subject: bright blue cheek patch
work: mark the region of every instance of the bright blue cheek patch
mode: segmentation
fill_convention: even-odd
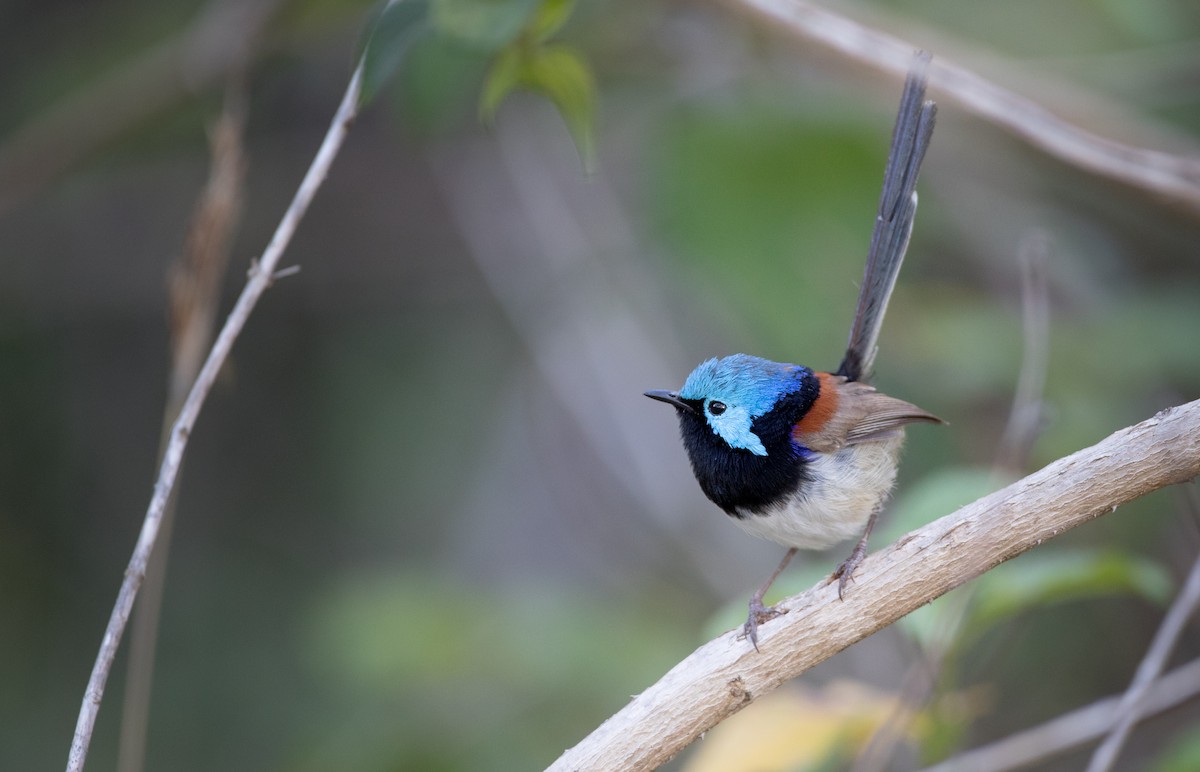
[[[714,431],[732,447],[747,450],[756,455],[766,456],[767,452],[759,437],[749,430],[753,419],[745,407],[734,406],[729,408],[722,414],[716,417],[708,413],[707,420]]]
[[[811,372],[805,368],[771,361],[743,354],[736,354],[720,359],[709,359],[697,366],[688,377],[679,394],[684,399],[703,400],[706,419],[712,430],[733,448],[745,450],[760,456],[769,455],[760,438],[751,431],[753,420],[769,412],[783,395],[800,388],[804,377]],[[714,401],[725,403],[727,407],[724,413],[714,416],[707,408]]]

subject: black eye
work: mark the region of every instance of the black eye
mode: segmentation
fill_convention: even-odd
[[[709,403],[708,409],[711,415],[717,416],[722,414],[726,411],[727,407],[724,403],[717,401],[713,401]]]

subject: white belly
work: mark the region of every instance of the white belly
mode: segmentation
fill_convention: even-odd
[[[861,536],[870,515],[882,506],[895,480],[899,452],[903,442],[903,431],[880,440],[848,446],[832,454],[817,454],[808,462],[810,482],[802,486],[800,493],[760,514],[746,512],[732,519],[745,531],[785,546],[807,549],[824,549],[851,538]]]

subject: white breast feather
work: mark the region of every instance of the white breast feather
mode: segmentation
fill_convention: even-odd
[[[808,462],[810,482],[802,487],[802,492],[760,514],[744,512],[742,517],[732,518],[737,525],[749,533],[785,546],[807,549],[824,549],[851,538],[861,536],[870,514],[882,506],[895,480],[898,455],[904,439],[902,430],[880,440],[850,445],[832,454],[818,453]]]

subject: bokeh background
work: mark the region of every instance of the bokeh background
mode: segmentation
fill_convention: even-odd
[[[646,388],[675,388],[701,358],[740,351],[832,369],[840,360],[872,223],[900,80],[739,15],[733,3],[581,0],[556,38],[586,61],[596,82],[595,169],[586,174],[570,132],[550,101],[518,92],[484,126],[477,109],[489,55],[434,35],[413,45],[396,78],[364,112],[283,261],[302,269],[268,291],[196,425],[184,471],[165,594],[146,755],[148,770],[469,770],[543,767],[703,641],[743,619],[745,599],[775,565],[781,549],[746,537],[702,497],[689,472],[671,411],[640,396]],[[229,71],[245,70],[245,197],[219,308],[225,314],[305,171],[345,87],[372,4],[345,0],[240,3],[146,0],[25,2],[0,5],[0,763],[0,770],[54,769],[64,761],[87,676],[150,495],[169,376],[167,287],[210,163],[208,137],[226,99]],[[941,113],[922,181],[918,225],[881,340],[877,383],[950,421],[912,430],[896,498],[875,546],[1003,482],[994,464],[1023,359],[1021,252],[1042,243],[1050,321],[1041,429],[1025,467],[1035,468],[1200,392],[1200,207],[1098,177],[1051,157],[939,96]],[[935,651],[943,674],[930,704],[889,755],[900,769],[1000,737],[1124,689],[1198,547],[1196,513],[1183,492],[1166,490],[1130,505],[1005,566],[949,612],[934,610],[851,648],[745,714],[734,747],[764,750],[757,769],[802,769],[851,755],[891,707],[914,665]],[[839,10],[975,70],[1100,135],[1194,157],[1200,154],[1200,7],[1190,0],[958,3],[951,0],[889,0]],[[1123,769],[1194,769],[1198,705],[1160,716],[1135,732]],[[100,716],[88,769],[115,769],[127,657],[121,653]],[[807,588],[841,559],[840,551],[808,556],[776,586],[779,594]],[[721,768],[719,729],[671,767]],[[1187,631],[1172,663],[1197,656],[1200,634]],[[1042,769],[1076,768],[1086,754],[1047,759]],[[234,25],[209,23],[236,7],[254,12]]]

